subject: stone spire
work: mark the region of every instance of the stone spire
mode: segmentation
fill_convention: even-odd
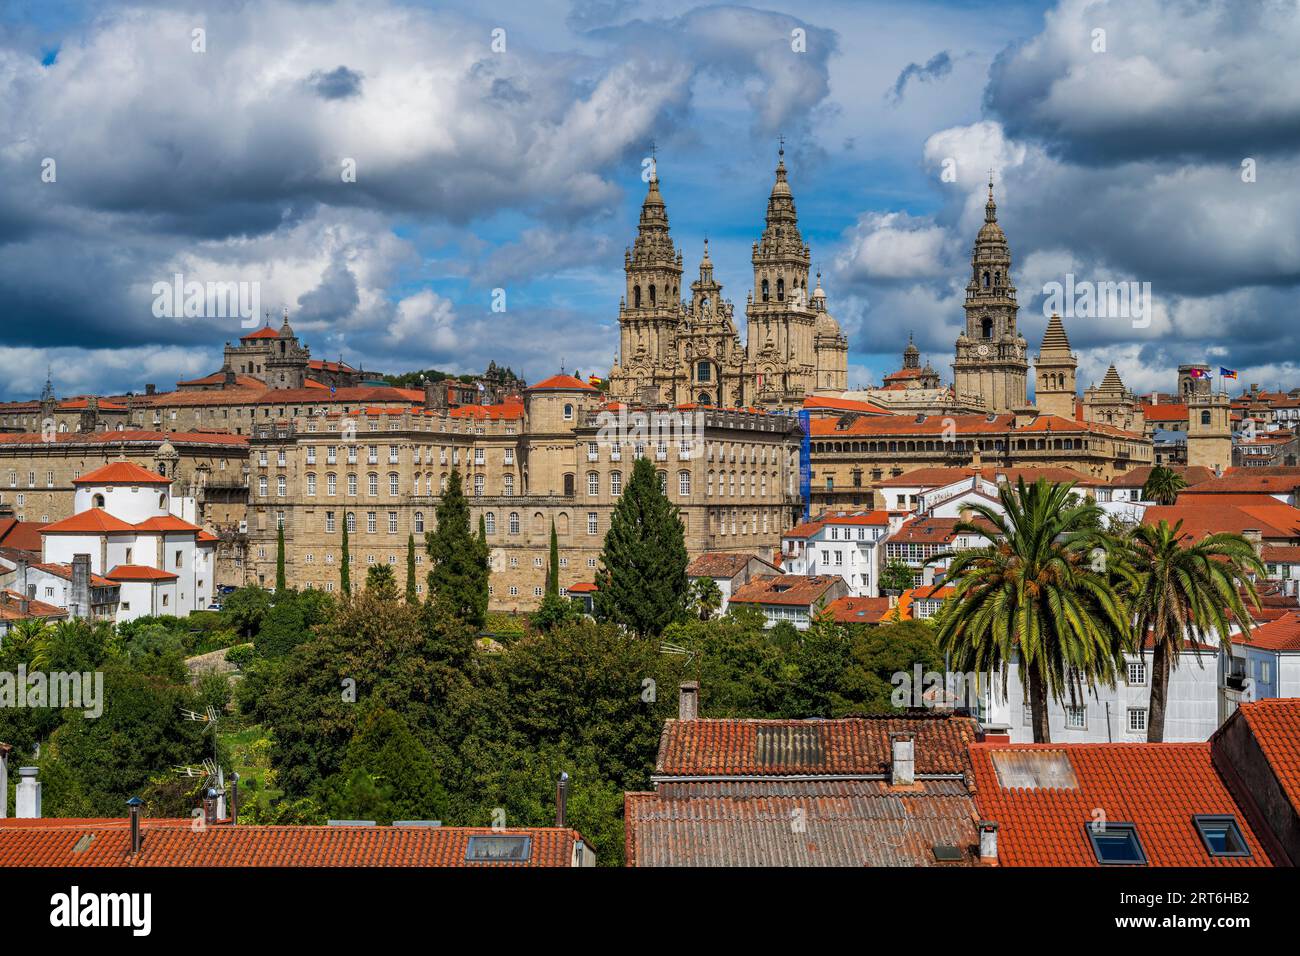
[[[1051,352],[1070,352],[1070,345],[1060,315],[1053,313],[1045,331],[1041,350],[1043,354]]]
[[[1115,367],[1112,363],[1108,369],[1099,388],[1104,391],[1123,392],[1125,387]]]
[[[909,331],[909,342],[903,353],[903,368],[907,369],[920,368],[920,356],[919,349],[914,345],[913,334]]]

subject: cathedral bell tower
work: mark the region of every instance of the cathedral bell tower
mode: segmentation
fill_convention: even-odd
[[[672,375],[675,364],[674,336],[682,311],[679,291],[682,272],[682,257],[672,241],[665,204],[659,188],[656,164],[651,164],[647,195],[642,206],[637,236],[632,247],[625,252],[626,291],[619,310],[622,386],[618,397],[641,396],[648,385],[663,389]],[[662,400],[671,400],[671,394],[663,392]]]
[[[775,404],[802,399],[815,388],[816,361],[814,337],[817,314],[811,306],[809,289],[810,251],[800,233],[795,206],[784,163],[782,145],[766,212],[765,230],[753,247],[754,288],[747,306],[748,321],[746,343],[750,366],[756,370],[756,394],[743,398],[747,402]]]
[[[1026,406],[1028,366],[1025,339],[1018,333],[1016,290],[1010,279],[1011,257],[1006,237],[997,220],[992,183],[990,179],[984,224],[979,230],[972,253],[972,278],[968,284],[964,307],[966,314],[965,330],[957,339],[954,366],[954,384],[958,399],[965,397],[981,399],[988,411],[998,413],[1009,412]]]

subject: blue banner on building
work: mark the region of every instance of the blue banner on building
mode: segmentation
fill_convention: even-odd
[[[811,474],[810,412],[805,409],[798,412],[798,418],[802,433],[799,469],[799,487],[803,508],[803,521],[807,522],[810,518]]]

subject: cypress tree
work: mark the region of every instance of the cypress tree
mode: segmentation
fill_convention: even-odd
[[[613,511],[609,530],[605,536],[601,567],[596,576],[595,610],[598,618],[620,624],[639,636],[658,636],[667,625],[684,617],[688,599],[687,557],[682,526],[676,508],[661,491],[654,465],[645,457],[635,463],[632,476]]]
[[[546,594],[552,597],[559,598],[558,570],[559,566],[558,547],[558,540],[554,521],[552,517],[550,532],[550,551],[549,555],[546,585]]]
[[[276,593],[281,595],[286,589],[285,550],[285,543],[283,522],[279,520],[277,534]]]
[[[431,561],[431,568],[428,574],[429,599],[441,610],[474,627],[481,627],[485,624],[488,599],[488,551],[481,519],[479,536],[470,531],[469,506],[463,492],[459,470],[452,469],[448,479],[448,484],[436,511],[437,530],[426,534],[426,549]]]
[[[351,595],[350,576],[350,552],[346,513],[345,512],[342,533],[342,551],[340,563],[340,584],[343,595]]]
[[[406,582],[405,595],[407,604],[414,604],[418,602],[418,598],[416,590],[415,561],[415,546],[413,534],[408,534],[408,546],[406,568]]]

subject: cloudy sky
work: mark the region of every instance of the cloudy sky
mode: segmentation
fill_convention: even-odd
[[[1198,360],[1240,369],[1244,383],[1299,385],[1295,307],[1300,264],[1300,10],[1286,0],[1071,0],[1028,2],[804,0],[758,6],[617,0],[469,0],[437,4],[396,0],[223,0],[205,3],[0,0],[0,400],[35,396],[51,363],[60,394],[138,389],[216,370],[222,344],[243,334],[237,318],[156,317],[154,284],[181,272],[187,280],[256,283],[264,311],[285,308],[315,355],[391,372],[428,367],[480,372],[492,358],[536,380],[561,368],[604,372],[614,357],[623,259],[645,188],[640,173],[653,141],[673,232],[693,279],[706,235],[718,277],[742,314],[780,134],[803,228],[850,346],[850,385],[875,382],[897,366],[910,329],[923,352],[948,379],[972,240],[983,215],[984,183],[992,167],[1031,352],[1043,332],[1047,282],[1150,282],[1155,304],[1149,322],[1114,316],[1066,319],[1085,387],[1113,361],[1134,389],[1173,388],[1176,364]],[[493,289],[505,289],[505,312],[493,312]]]

